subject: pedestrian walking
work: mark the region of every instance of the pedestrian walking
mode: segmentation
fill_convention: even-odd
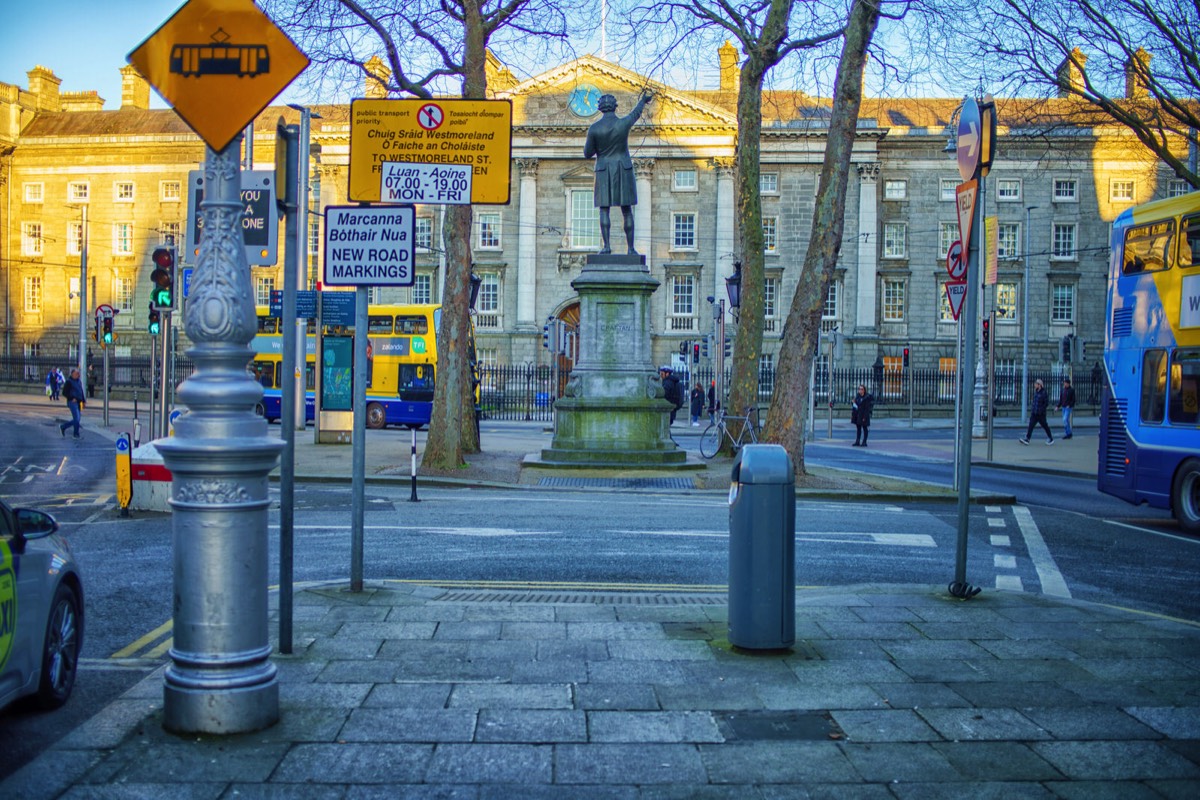
[[[1042,380],[1038,379],[1035,383],[1035,389],[1031,399],[1030,414],[1027,431],[1024,437],[1018,440],[1024,445],[1028,445],[1035,425],[1041,425],[1047,435],[1046,445],[1054,445],[1054,439],[1046,418],[1048,406],[1048,396]]]
[[[661,366],[660,373],[665,399],[673,405],[670,414],[670,424],[674,424],[678,410],[683,406],[683,391],[678,378],[674,376],[671,366]]]
[[[87,368],[87,393],[89,398],[94,398],[95,394],[97,379],[96,380],[95,368],[93,364],[89,364]]]
[[[57,385],[57,381],[54,368],[50,368],[47,373],[45,380],[45,393],[48,400],[53,401],[57,399],[58,390]]]
[[[874,398],[867,390],[865,384],[859,384],[856,395],[852,403],[851,420],[856,429],[856,439],[852,446],[859,446],[866,447],[868,438],[871,418],[873,412]]]
[[[705,404],[705,393],[700,382],[696,382],[690,394],[690,403],[691,423],[693,427],[699,427],[699,419],[704,410]]]
[[[1061,411],[1064,430],[1063,440],[1068,440],[1073,437],[1072,424],[1073,409],[1076,403],[1076,394],[1069,378],[1064,378],[1060,392],[1060,396],[1056,408]]]
[[[72,416],[72,420],[60,424],[60,433],[65,439],[65,432],[68,427],[74,427],[73,439],[80,439],[81,412],[84,396],[84,392],[80,377],[79,369],[75,368],[70,371],[70,378],[66,380],[63,390],[63,393]]]
[[[715,379],[711,381],[710,386],[707,392],[707,413],[711,422],[715,424],[717,411],[720,407],[716,396]]]
[[[56,402],[60,398],[61,392],[64,386],[66,379],[60,368],[55,368],[55,384],[53,398]]]

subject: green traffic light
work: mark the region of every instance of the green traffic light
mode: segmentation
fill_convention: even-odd
[[[151,336],[156,336],[160,334],[160,323],[157,321],[149,323],[148,329]]]

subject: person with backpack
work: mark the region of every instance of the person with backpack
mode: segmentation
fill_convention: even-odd
[[[68,427],[74,427],[73,438],[77,439],[81,438],[80,430],[81,424],[81,410],[84,399],[84,392],[78,368],[73,368],[70,373],[70,377],[66,380],[62,392],[72,416],[72,420],[60,424],[60,433],[65,439],[65,432]]]
[[[679,379],[673,375],[673,369],[669,366],[661,366],[660,373],[665,399],[673,405],[670,414],[670,425],[674,423],[678,410],[684,405],[683,392]]]
[[[857,391],[852,403],[851,418],[856,430],[856,439],[852,446],[858,446],[867,447],[871,417],[873,412],[874,398],[867,390],[865,384],[859,384]]]

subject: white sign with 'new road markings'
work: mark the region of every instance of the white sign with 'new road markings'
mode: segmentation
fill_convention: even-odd
[[[414,282],[413,247],[415,208],[411,205],[382,206],[330,206],[326,210],[324,265],[324,284],[331,286],[412,286]]]

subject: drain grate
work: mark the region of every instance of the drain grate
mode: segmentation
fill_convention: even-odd
[[[736,712],[713,712],[718,728],[727,741],[782,740],[825,741],[844,738],[844,733],[826,712],[762,711],[740,711]]]
[[[723,594],[588,592],[540,591],[505,591],[455,590],[436,597],[436,602],[487,602],[622,605],[674,606],[679,605],[723,605],[728,598]]]
[[[696,486],[691,478],[673,477],[641,478],[580,478],[558,477],[541,477],[538,486],[564,488],[608,488],[631,489],[692,489]]]

